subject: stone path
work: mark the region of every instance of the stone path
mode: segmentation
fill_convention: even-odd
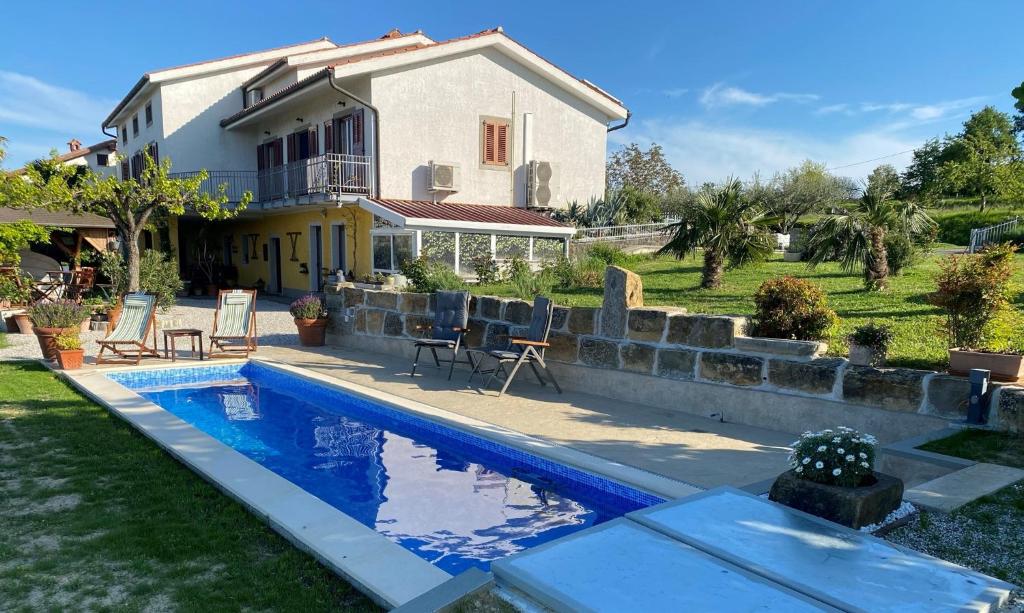
[[[980,463],[943,476],[905,491],[904,499],[919,507],[932,511],[949,513],[981,497],[992,493],[1023,479],[1024,470],[993,464]]]

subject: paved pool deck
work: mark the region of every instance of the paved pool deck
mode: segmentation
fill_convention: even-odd
[[[411,362],[382,354],[333,348],[263,347],[253,357],[277,361],[375,389],[489,423],[704,488],[728,485],[739,487],[772,479],[787,469],[788,444],[796,437],[792,434],[719,421],[678,412],[574,392],[556,393],[550,386],[540,387],[530,372],[521,372],[507,394],[498,399],[496,390],[481,391],[479,375],[471,388],[467,386],[468,370],[457,368],[450,383],[438,369],[422,368],[415,378],[409,376]]]

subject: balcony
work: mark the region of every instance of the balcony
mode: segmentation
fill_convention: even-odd
[[[224,185],[229,204],[239,202],[246,191],[251,192],[253,196],[252,202],[266,208],[278,203],[282,205],[308,198],[312,201],[320,198],[336,199],[343,195],[357,195],[374,196],[374,169],[371,156],[359,156],[339,154],[326,154],[292,162],[275,167],[258,171],[208,171],[200,189],[212,195],[218,194],[220,186]],[[180,172],[172,175],[180,178],[197,176],[198,172]]]

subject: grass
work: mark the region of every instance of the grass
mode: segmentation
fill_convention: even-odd
[[[375,606],[347,583],[284,540],[249,513],[102,408],[85,399],[34,362],[0,362],[0,538],[0,600],[8,611],[68,610],[301,610],[305,611],[376,610]]]
[[[890,533],[886,538],[922,551],[972,568],[1018,585],[1024,585],[1024,480],[982,498],[947,515],[922,512],[917,520]],[[1024,468],[1024,438],[1006,433],[974,430],[965,430],[949,437],[921,445],[921,449],[974,460]]]
[[[7,342],[6,334],[4,333],[0,333],[0,348],[6,347],[8,343]]]
[[[830,305],[842,319],[830,342],[830,354],[847,355],[846,337],[855,327],[872,321],[889,325],[894,329],[895,339],[889,351],[889,365],[931,369],[943,369],[947,362],[947,341],[941,330],[942,318],[938,310],[927,303],[925,296],[935,289],[933,278],[938,269],[939,256],[931,256],[892,280],[890,289],[884,292],[866,292],[860,275],[844,273],[837,264],[828,263],[811,270],[805,263],[783,261],[779,255],[766,263],[725,272],[723,287],[716,290],[700,289],[701,260],[690,258],[678,261],[670,257],[645,258],[631,268],[643,278],[645,305],[686,307],[691,313],[750,315],[753,311],[753,293],[765,279],[788,274],[815,282],[827,292]],[[600,306],[603,290],[598,289],[556,290],[551,294],[558,304],[578,306]],[[488,285],[475,288],[476,292],[495,295],[512,295],[509,286]],[[1024,255],[1018,255],[1013,278],[1017,286],[1024,285]],[[1024,343],[1024,331],[1019,331],[1018,343]]]

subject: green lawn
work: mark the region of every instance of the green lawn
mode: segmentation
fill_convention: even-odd
[[[915,521],[890,533],[886,538],[922,551],[975,569],[1011,582],[1019,586],[1024,585],[1024,480],[980,499],[948,515],[923,512]],[[1024,468],[1024,437],[1002,433],[972,430],[967,430],[946,438],[921,445],[921,449],[974,460]]]
[[[645,305],[686,307],[692,313],[750,315],[753,310],[753,295],[760,283],[775,276],[788,275],[808,279],[820,285],[827,293],[830,304],[842,320],[830,343],[830,354],[847,355],[845,336],[858,325],[873,321],[890,325],[895,329],[895,340],[889,355],[889,365],[932,369],[943,368],[947,361],[947,343],[940,329],[942,319],[935,308],[926,303],[925,295],[934,289],[933,275],[938,271],[938,256],[931,256],[892,281],[890,289],[884,292],[865,292],[860,275],[845,274],[836,264],[826,264],[812,270],[804,263],[786,263],[779,256],[763,264],[730,271],[725,274],[723,288],[705,291],[699,287],[701,260],[690,258],[680,261],[670,257],[644,258],[632,268],[643,278]],[[556,302],[564,305],[600,306],[602,289],[553,291]],[[474,290],[484,294],[511,295],[508,286],[490,285]],[[1024,255],[1018,255],[1014,279],[1017,286],[1024,285]],[[1019,342],[1024,346],[1024,330]]]
[[[0,333],[0,348],[7,346],[7,342],[6,335],[5,333]]]
[[[217,610],[294,611],[375,610],[375,606],[344,581],[278,536],[252,515],[106,411],[74,392],[36,363],[0,363],[0,601],[8,611],[106,610],[203,611]]]

